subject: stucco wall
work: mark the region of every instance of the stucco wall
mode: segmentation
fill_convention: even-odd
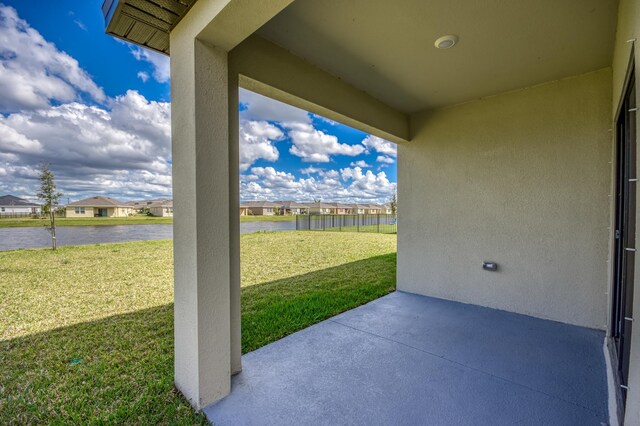
[[[85,213],[83,214],[76,214],[75,211],[75,207],[67,207],[66,210],[66,217],[71,218],[79,218],[94,217],[94,215],[93,208],[89,207],[85,207]]]
[[[97,214],[99,207],[85,207],[85,214],[75,214],[75,207],[66,207],[66,217],[73,217],[78,218],[85,217],[94,217],[94,214]],[[126,217],[134,211],[129,208],[113,207],[107,207],[107,217]]]
[[[592,73],[413,116],[412,121],[413,142],[399,146],[399,196],[403,204],[399,217],[398,252],[398,289],[448,299],[492,307],[594,328],[605,328],[607,308],[607,274],[610,168],[611,69]],[[483,260],[499,263],[499,272],[482,271]]]
[[[129,216],[130,213],[132,213],[132,209],[124,207],[117,207],[119,208],[109,209],[108,213],[109,213],[110,217],[125,217]]]
[[[274,211],[275,207],[270,209],[272,210],[270,211],[269,212],[267,208],[257,207],[250,207],[249,209],[248,207],[249,214],[254,215],[274,215]]]
[[[150,214],[157,217],[172,217],[173,215],[172,208],[164,207],[151,207],[149,210]]]

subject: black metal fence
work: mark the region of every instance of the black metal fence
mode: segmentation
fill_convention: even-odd
[[[397,233],[397,215],[389,214],[340,215],[300,215],[296,216],[296,230],[334,231],[337,232],[359,232],[382,233],[394,234]]]

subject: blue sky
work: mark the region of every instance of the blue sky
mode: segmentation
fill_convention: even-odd
[[[0,195],[7,193],[32,198],[37,186],[37,165],[43,161],[50,163],[64,197],[74,200],[94,195],[106,195],[125,200],[171,196],[170,103],[169,58],[118,40],[105,34],[101,8],[102,0],[0,0],[0,165]],[[386,202],[395,190],[397,177],[395,144],[248,91],[240,90],[240,193],[243,200],[265,199],[270,200],[287,199],[356,202]]]

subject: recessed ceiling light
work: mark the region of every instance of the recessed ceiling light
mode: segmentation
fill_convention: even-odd
[[[434,44],[438,49],[448,49],[452,47],[457,43],[458,39],[458,37],[454,35],[446,35],[437,39]]]

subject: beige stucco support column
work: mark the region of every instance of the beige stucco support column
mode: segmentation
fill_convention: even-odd
[[[237,107],[230,107],[235,100],[230,98],[227,52],[188,36],[183,37],[172,35],[171,73],[172,77],[172,128],[174,215],[175,345],[175,384],[196,409],[200,409],[230,393],[230,372],[240,370],[239,342],[239,245],[237,208],[238,176],[237,130],[229,133],[230,111],[237,115]],[[230,144],[230,134],[236,137],[235,144]]]

